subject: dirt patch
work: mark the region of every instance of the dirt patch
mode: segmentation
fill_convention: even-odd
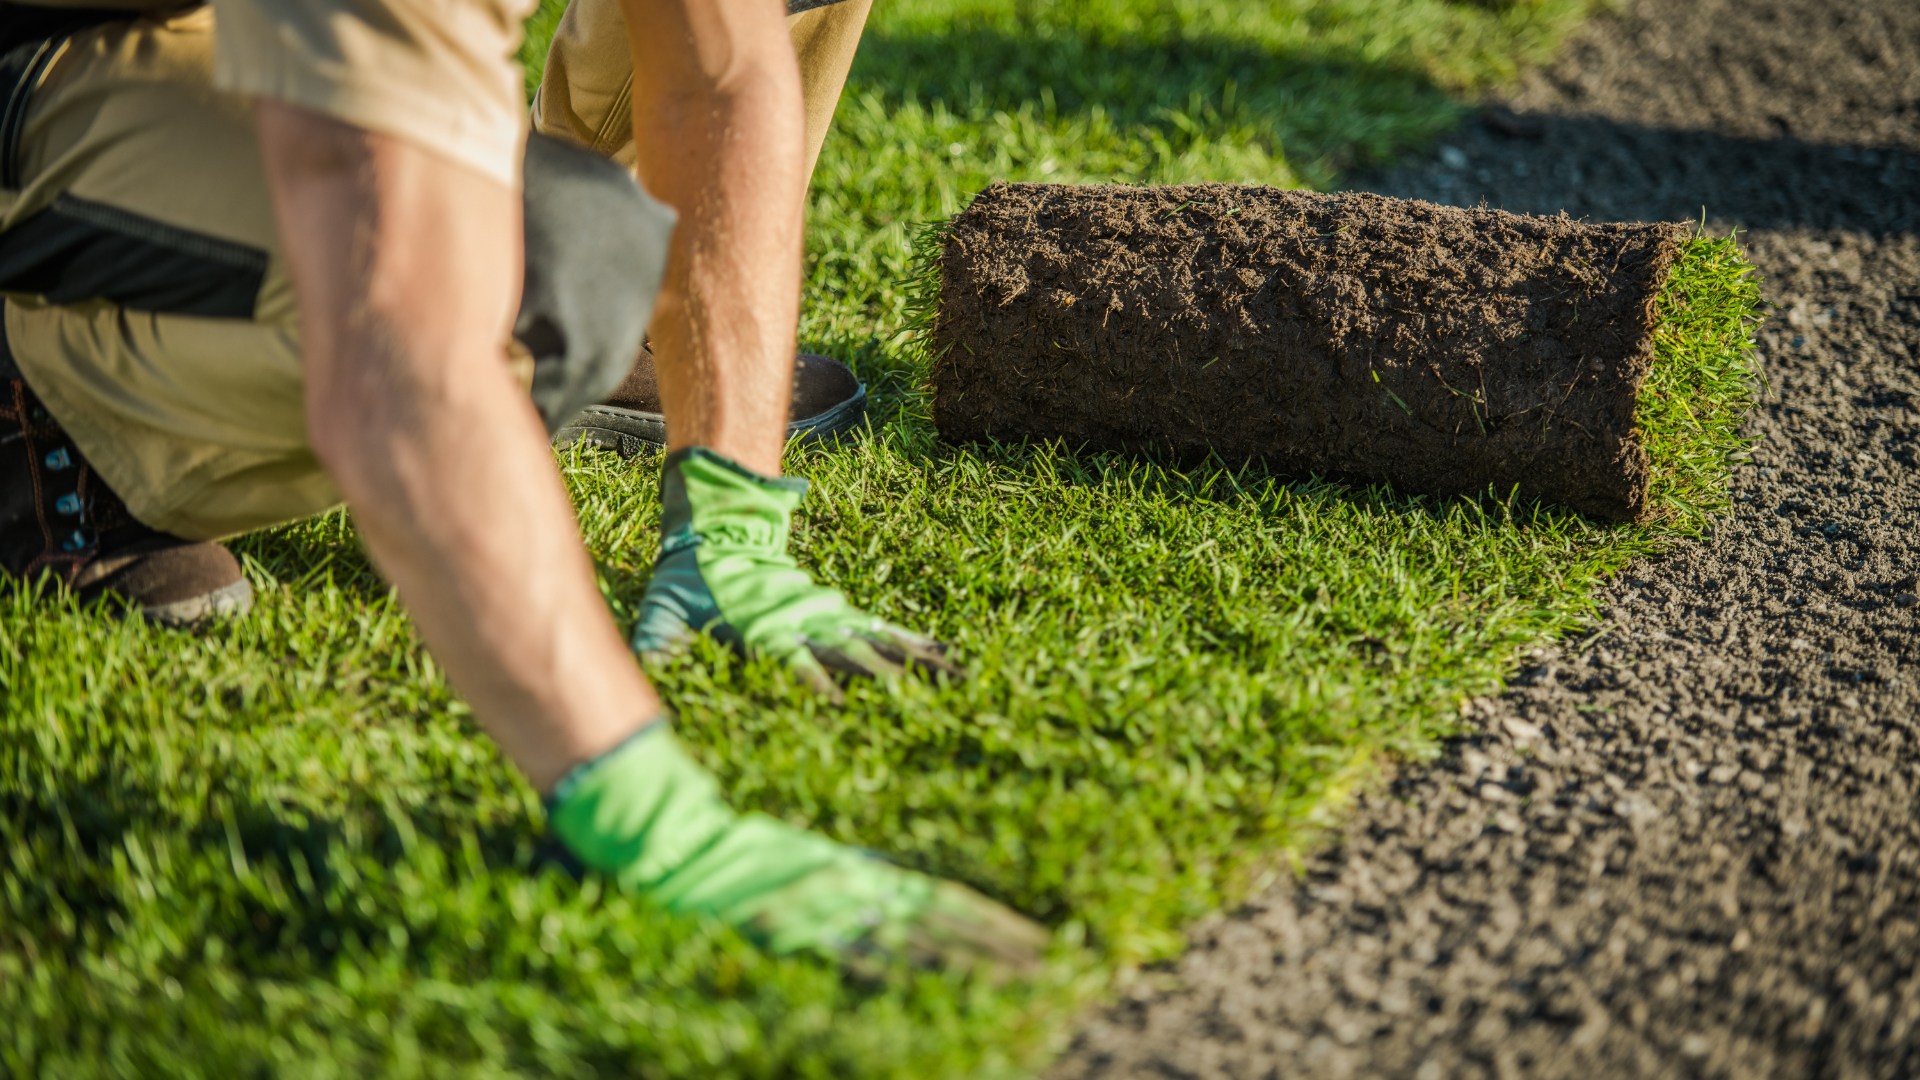
[[[999,183],[980,194],[949,228],[941,259],[941,306],[935,326],[935,422],[948,440],[1036,438],[1114,451],[1158,447],[1182,458],[1262,459],[1285,473],[1392,483],[1400,490],[1445,495],[1491,490],[1559,503],[1605,518],[1634,521],[1646,511],[1650,464],[1634,433],[1636,394],[1652,362],[1653,303],[1686,235],[1684,226],[1595,224],[1354,194],[1329,195],[1232,185],[1147,188]]]
[[[1513,104],[1545,134],[1516,140],[1489,128],[1462,131],[1425,166],[1370,180],[1382,192],[1523,210],[1658,221],[1706,211],[1715,228],[1742,225],[1778,313],[1758,335],[1775,394],[1753,421],[1762,447],[1734,481],[1735,506],[1710,539],[1636,568],[1614,586],[1607,622],[1589,637],[1541,653],[1505,696],[1475,706],[1476,734],[1361,800],[1342,844],[1310,860],[1307,875],[1195,930],[1193,951],[1086,1026],[1056,1077],[1896,1077],[1920,1074],[1920,702],[1913,676],[1920,643],[1920,236],[1920,6],[1900,0],[1829,4],[1798,0],[1653,4],[1593,26],[1563,65],[1533,76]]]

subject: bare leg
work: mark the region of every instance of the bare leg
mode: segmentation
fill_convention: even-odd
[[[570,0],[550,49],[532,113],[536,130],[575,142],[632,169],[636,166],[630,102],[634,64],[624,27],[623,0]],[[805,114],[806,172],[811,176],[844,88],[873,0],[839,0],[785,19],[799,65]]]
[[[537,787],[546,791],[571,767],[615,745],[661,712],[599,595],[541,424],[507,364],[503,348],[516,304],[521,265],[520,196],[495,180],[398,139],[367,132],[296,107],[264,100],[255,105],[255,120],[302,319],[308,429],[314,449],[347,498],[373,560],[398,589],[427,642],[482,724]]]
[[[646,188],[681,214],[651,332],[671,450],[701,445],[764,475],[779,475],[789,401],[800,288],[805,153],[799,75],[779,0],[742,0],[727,4],[685,4],[667,0],[624,0],[635,64],[632,101],[639,176]]]

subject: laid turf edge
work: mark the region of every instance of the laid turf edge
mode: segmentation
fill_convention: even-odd
[[[1571,541],[1564,550],[1566,594],[1556,600],[1560,617],[1536,624],[1537,644],[1572,636],[1591,623],[1596,586],[1637,559],[1657,554],[1708,528],[1712,514],[1727,508],[1732,466],[1751,444],[1743,424],[1764,387],[1753,349],[1752,332],[1763,313],[1756,274],[1733,236],[1711,237],[1700,229],[1685,240],[1655,300],[1651,329],[1654,362],[1635,399],[1636,436],[1652,459],[1649,512],[1639,524],[1603,524],[1551,506],[1519,507],[1490,498],[1449,500],[1455,510],[1495,508],[1516,532],[1550,534],[1563,529]],[[1257,891],[1340,823],[1352,796],[1377,780],[1380,765],[1395,759],[1418,759],[1436,751],[1441,737],[1471,724],[1457,703],[1421,702],[1436,713],[1423,719],[1398,717],[1399,732],[1380,745],[1365,739],[1321,790],[1319,804],[1272,837],[1265,858],[1245,858],[1216,882],[1217,896],[1228,906]],[[918,363],[917,391],[899,404],[899,420],[931,437],[931,376],[936,360],[931,332],[940,305],[940,258],[951,219],[926,223],[912,234],[913,273],[898,284],[905,299],[905,322],[900,338]],[[1507,640],[1490,663],[1510,671],[1530,645]],[[1429,499],[1387,499],[1414,515],[1449,510]],[[1378,490],[1349,494],[1363,502],[1381,498]],[[1462,690],[1469,695],[1499,691],[1489,684]],[[1108,953],[1101,966],[1112,971],[1116,958]]]
[[[1553,505],[1519,506],[1495,493],[1438,502],[1418,496],[1397,497],[1408,513],[1445,512],[1447,502],[1493,511],[1518,530],[1568,533],[1575,540],[1566,547],[1568,580],[1599,584],[1637,560],[1659,555],[1681,541],[1703,535],[1715,514],[1729,508],[1732,469],[1754,442],[1743,428],[1766,385],[1754,351],[1753,331],[1765,314],[1757,273],[1733,234],[1715,237],[1699,227],[1683,243],[1655,299],[1650,335],[1655,358],[1636,395],[1634,436],[1648,452],[1651,474],[1647,514],[1632,524],[1597,521]],[[1357,750],[1322,791],[1320,805],[1278,837],[1271,858],[1244,863],[1222,883],[1221,895],[1229,904],[1242,899],[1338,825],[1351,798],[1368,786],[1386,760],[1423,757],[1437,748],[1439,737],[1464,728],[1464,717],[1456,714],[1410,725],[1423,731],[1416,738]],[[917,360],[915,391],[898,404],[898,419],[931,435],[931,377],[939,358],[932,333],[941,301],[940,259],[952,218],[922,223],[912,234],[913,272],[900,282],[905,319],[895,341]],[[1535,644],[1573,636],[1590,625],[1595,602],[1592,588],[1576,586],[1565,599],[1565,617]],[[1353,490],[1350,495],[1362,501],[1396,501],[1386,490]],[[1525,648],[1516,647],[1506,663],[1516,662]],[[1308,478],[1311,486],[1339,489]]]

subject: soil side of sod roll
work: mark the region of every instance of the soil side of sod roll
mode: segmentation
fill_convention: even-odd
[[[948,441],[1035,438],[1101,450],[1161,449],[1187,461],[1214,453],[1231,464],[1255,457],[1286,473],[1392,484],[1402,491],[1442,495],[1487,492],[1558,503],[1601,519],[1646,520],[1651,463],[1635,432],[1635,399],[1654,359],[1655,301],[1689,232],[1680,224],[1596,224],[1379,197],[1216,184],[1154,188],[999,183],[985,190],[946,227],[938,260],[939,300],[931,331],[935,422]]]

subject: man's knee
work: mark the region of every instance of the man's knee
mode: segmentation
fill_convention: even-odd
[[[525,162],[526,277],[514,337],[535,359],[531,396],[551,433],[586,405],[599,401],[618,386],[636,360],[663,276],[675,212],[646,194],[626,171],[608,159],[537,132],[529,137]]]

